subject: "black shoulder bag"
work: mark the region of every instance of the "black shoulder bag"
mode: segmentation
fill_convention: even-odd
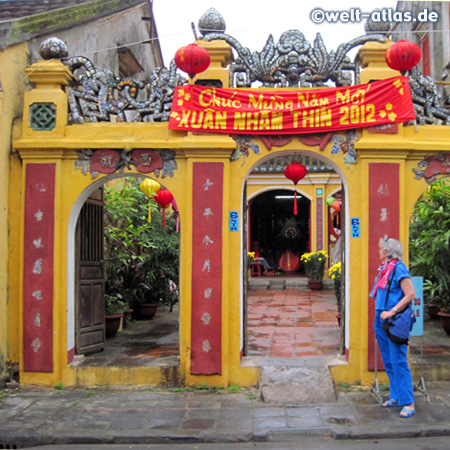
[[[412,313],[411,303],[402,310],[398,312],[393,316],[383,321],[383,328],[389,339],[397,345],[408,345],[409,339],[409,334],[416,320]],[[396,263],[388,287],[385,304],[385,311],[386,309],[392,282],[395,275],[397,265]]]

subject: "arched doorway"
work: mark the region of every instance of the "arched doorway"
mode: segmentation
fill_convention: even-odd
[[[73,329],[68,331],[69,335],[74,332],[75,340],[74,355],[83,355],[83,365],[96,364],[107,365],[145,366],[153,359],[170,356],[179,356],[179,309],[178,305],[179,267],[179,215],[175,200],[167,209],[160,212],[154,200],[147,197],[139,188],[140,184],[146,177],[131,174],[126,177],[107,177],[85,189],[72,213],[71,223],[76,223],[73,250],[74,274],[73,306],[68,313],[74,312]],[[136,312],[141,303],[155,303],[158,309],[155,318],[134,315],[126,330],[123,317],[121,331],[116,335],[104,335],[105,314],[112,314],[111,309],[117,308],[125,311],[131,308]],[[154,212],[149,215],[149,207]],[[87,199],[81,204],[87,194]]]
[[[293,214],[294,191],[285,189],[276,189],[263,192],[249,200],[249,236],[250,250],[264,258],[274,272],[295,273],[300,267],[298,256],[310,250],[310,199],[300,193],[297,196],[298,215]],[[295,255],[294,258],[287,258],[291,255]]]
[[[248,231],[247,236],[248,250],[260,252],[265,258],[265,251],[269,255],[268,260],[276,266],[275,273],[266,274],[266,279],[270,278],[269,284],[258,283],[264,290],[256,294],[261,296],[256,305],[254,300],[255,292],[250,281],[244,304],[244,355],[268,356],[272,353],[265,348],[256,348],[254,336],[259,335],[264,346],[270,341],[276,340],[276,332],[269,336],[272,331],[270,327],[284,326],[293,328],[284,330],[285,336],[280,336],[279,340],[289,341],[286,336],[291,336],[295,327],[299,326],[295,333],[307,336],[306,327],[310,330],[315,327],[325,330],[317,339],[323,347],[316,351],[290,348],[286,351],[272,352],[273,357],[319,356],[329,352],[335,355],[342,353],[345,330],[345,318],[340,325],[336,319],[338,312],[332,282],[328,279],[326,291],[320,292],[321,300],[306,287],[306,279],[301,268],[283,271],[280,267],[281,257],[286,251],[290,251],[299,258],[305,252],[323,250],[328,252],[331,244],[329,229],[331,224],[345,237],[346,231],[344,210],[339,218],[330,224],[329,217],[330,212],[325,200],[340,191],[343,211],[345,208],[345,180],[340,170],[327,159],[308,151],[285,151],[266,156],[251,168],[247,176],[246,188],[248,203]],[[295,188],[284,176],[284,169],[294,159],[307,166],[308,174]],[[343,311],[348,309],[345,292],[349,287],[343,282]],[[297,190],[298,214],[293,214],[294,190]],[[295,284],[290,280],[280,284],[284,276],[297,277],[299,281]],[[280,305],[270,311],[267,306],[271,298]],[[343,267],[348,253],[345,249],[345,239],[343,239],[342,257]],[[259,323],[264,330],[255,328],[255,323]],[[284,292],[273,295],[277,288]],[[310,342],[316,337],[309,337]],[[331,262],[328,262],[326,272]]]

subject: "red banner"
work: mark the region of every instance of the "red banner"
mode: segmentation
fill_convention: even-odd
[[[293,134],[317,132],[325,132],[387,124],[406,122],[415,119],[408,78],[400,76],[393,78],[350,87],[282,90],[259,89],[261,90],[231,89],[185,85],[176,88],[169,124],[169,129],[238,134]]]

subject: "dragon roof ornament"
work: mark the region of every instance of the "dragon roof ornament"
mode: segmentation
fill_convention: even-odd
[[[385,42],[386,38],[383,34],[372,34],[356,38],[347,43],[341,44],[336,51],[332,50],[328,53],[319,32],[316,37],[312,47],[299,30],[288,30],[281,35],[279,42],[275,44],[273,36],[270,35],[262,51],[251,51],[242,45],[233,37],[223,33],[208,33],[202,38],[207,41],[224,40],[237,52],[237,58],[230,66],[230,87],[250,87],[253,82],[261,82],[263,87],[319,87],[324,86],[326,82],[331,81],[337,86],[345,86],[359,83],[359,66],[348,57],[349,51],[370,41],[379,42]]]

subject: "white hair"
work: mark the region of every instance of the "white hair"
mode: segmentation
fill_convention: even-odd
[[[403,252],[403,247],[399,240],[385,237],[380,239],[379,244],[380,248],[385,251],[390,259],[397,259],[402,260]]]

